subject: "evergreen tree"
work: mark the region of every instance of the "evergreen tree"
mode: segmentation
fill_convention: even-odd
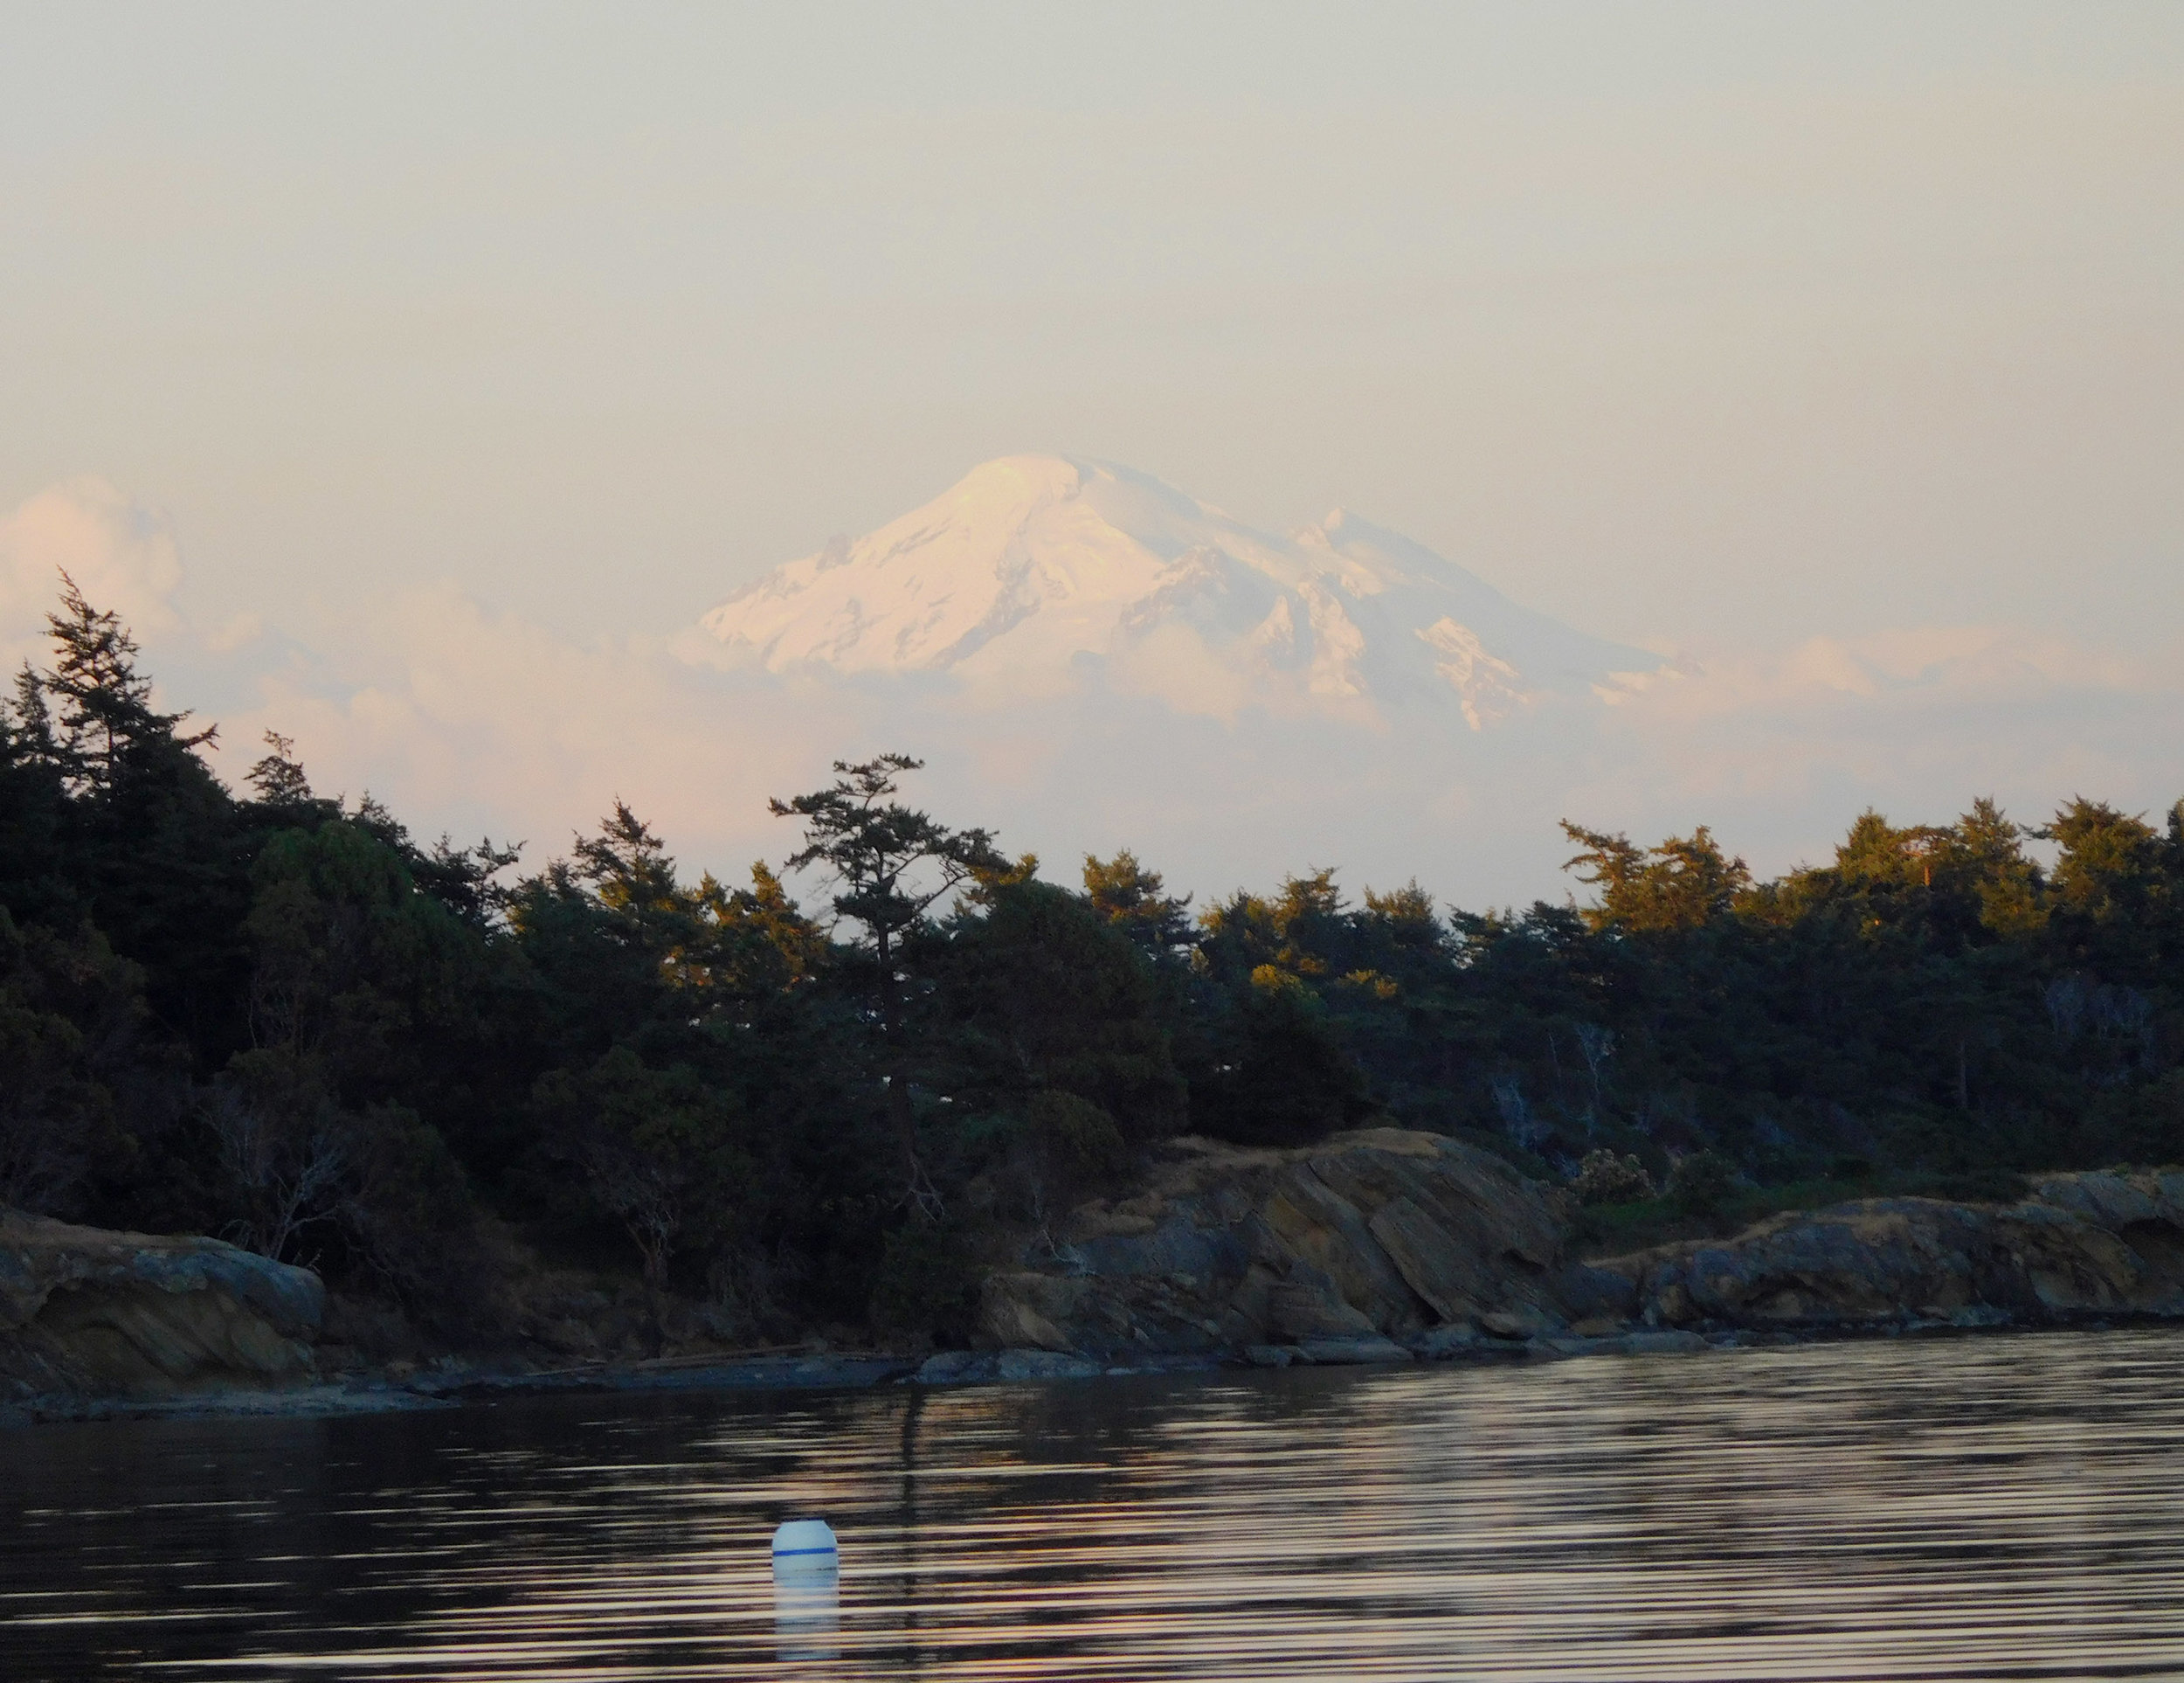
[[[1600,889],[1600,904],[1586,916],[1597,927],[1630,933],[1695,929],[1728,913],[1738,897],[1752,885],[1744,860],[1724,856],[1708,828],[1701,825],[1690,837],[1670,837],[1651,850],[1636,848],[1625,836],[1590,831],[1565,821],[1561,827],[1568,837],[1584,847],[1565,867],[1579,872],[1580,880]]]
[[[1106,862],[1091,854],[1085,855],[1082,875],[1083,888],[1094,909],[1158,961],[1168,961],[1192,945],[1192,929],[1187,914],[1192,896],[1169,897],[1161,873],[1144,868],[1134,854],[1125,848]]]
[[[145,966],[152,1008],[190,1042],[224,1056],[245,1037],[239,1002],[249,963],[238,928],[248,904],[248,850],[234,803],[198,751],[216,741],[216,727],[183,732],[188,713],[162,713],[152,705],[150,681],[136,670],[137,644],[114,613],[94,608],[65,572],[61,609],[47,618],[57,656],[38,683],[57,705],[53,751],[70,800],[61,844],[85,910],[123,955]]]
[[[62,925],[80,917],[80,890],[71,872],[73,862],[67,843],[70,816],[67,779],[43,684],[27,662],[17,675],[12,707],[0,707],[0,899],[19,917]]]
[[[791,871],[821,866],[837,889],[831,900],[836,914],[864,927],[872,995],[879,1017],[886,1063],[887,1105],[900,1150],[909,1199],[921,1214],[936,1219],[943,1211],[942,1199],[922,1160],[910,1091],[914,1062],[904,1039],[900,952],[905,938],[922,925],[934,906],[984,872],[1006,872],[1009,863],[994,848],[991,833],[982,828],[954,830],[895,800],[900,775],[923,768],[923,761],[892,752],[860,764],[834,762],[835,782],[825,789],[769,805],[774,815],[801,820],[805,843],[786,862]]]

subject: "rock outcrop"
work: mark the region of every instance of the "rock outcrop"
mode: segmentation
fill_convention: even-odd
[[[150,1236],[86,1229],[0,1208],[0,1396],[162,1396],[237,1385],[271,1386],[308,1377],[326,1295],[318,1276],[205,1237]]]
[[[1347,1133],[1301,1151],[1247,1150],[1192,1139],[1178,1141],[1143,1191],[1121,1202],[1088,1204],[1070,1216],[1048,1257],[988,1277],[983,1303],[985,1332],[996,1344],[1109,1358],[1280,1348],[1315,1361],[1396,1355],[1452,1325],[1516,1340],[1589,1317],[1619,1319],[1636,1300],[1626,1277],[1569,1263],[1569,1212],[1560,1193],[1525,1180],[1496,1157],[1441,1136],[1383,1127]]]
[[[1729,1241],[1666,1247],[1600,1264],[1629,1281],[1645,1319],[1658,1325],[1807,1328],[1846,1327],[1918,1319],[1987,1325],[2121,1314],[2184,1316],[2184,1170],[2052,1174],[2036,1181],[2031,1197],[2011,1206],[1972,1205],[1921,1199],[1877,1199],[1775,1217]]]
[[[1692,1347],[1700,1331],[1826,1332],[1938,1320],[1968,1326],[2022,1324],[2129,1313],[2184,1317],[2184,1170],[2044,1176],[2026,1200],[2006,1207],[1892,1197],[1778,1216],[1731,1240],[1684,1243],[1591,1264],[1574,1260],[1568,1195],[1524,1178],[1496,1157],[1441,1136],[1383,1127],[1344,1134],[1300,1151],[1246,1150],[1195,1139],[1178,1141],[1140,1193],[1074,1211],[1048,1251],[987,1278],[982,1306],[985,1337],[1002,1350],[1050,1352],[1104,1362],[1180,1356],[1246,1355],[1261,1363],[1355,1361],[1523,1348],[1543,1354]]]

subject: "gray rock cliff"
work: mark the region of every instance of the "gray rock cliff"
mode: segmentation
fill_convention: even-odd
[[[1711,1323],[1738,1326],[1847,1327],[1909,1319],[1949,1319],[1972,1325],[2118,1314],[2184,1316],[2184,1170],[2059,1174],[2041,1178],[2028,1200],[2002,1207],[1908,1198],[1871,1200],[1774,1217],[1730,1240],[1665,1247],[1601,1264],[1629,1282],[1648,1321],[1676,1326]]]
[[[98,1396],[162,1396],[227,1386],[280,1384],[308,1376],[325,1302],[324,1286],[312,1271],[280,1264],[209,1237],[149,1236],[83,1228],[0,1208],[0,1395],[60,1394]]]
[[[1475,1324],[1516,1336],[1633,1307],[1635,1295],[1624,1277],[1571,1264],[1567,1253],[1568,1215],[1560,1193],[1525,1180],[1496,1157],[1441,1136],[1381,1127],[1350,1132],[1300,1151],[1248,1150],[1191,1138],[1175,1142],[1143,1190],[1121,1201],[1089,1203],[1071,1214],[1050,1255],[989,1276],[983,1303],[986,1334],[998,1345],[1106,1355],[1209,1353],[1265,1347],[1410,1346],[1441,1326]]]
[[[1121,1361],[1146,1357],[1249,1354],[1254,1361],[1348,1361],[1524,1347],[1552,1354],[1591,1347],[1652,1348],[1667,1336],[1645,1328],[1828,1332],[1939,1319],[1968,1325],[2026,1324],[2114,1314],[2184,1315],[2184,1170],[2049,1174],[2012,1206],[1881,1198],[1778,1216],[1728,1240],[1683,1243],[1590,1264],[1574,1258],[1568,1195],[1526,1179],[1494,1156],[1439,1135],[1382,1127],[1343,1134],[1303,1150],[1249,1150],[1192,1138],[1175,1141],[1137,1192],[1080,1207],[1062,1224],[1051,1249],[988,1276],[981,1307],[990,1344]]]

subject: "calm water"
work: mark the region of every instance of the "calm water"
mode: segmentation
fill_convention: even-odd
[[[776,1400],[661,1396],[537,1399],[425,1415],[318,1422],[118,1423],[0,1433],[0,1675],[9,1679],[1946,1679],[2184,1677],[2184,1333],[2132,1332],[1822,1347],[1499,1368],[1322,1371]],[[765,1547],[775,1520],[798,1508],[828,1514],[845,1548],[838,1592],[776,1596]]]

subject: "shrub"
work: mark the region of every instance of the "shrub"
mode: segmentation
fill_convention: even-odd
[[[1592,1206],[1635,1202],[1654,1197],[1655,1190],[1653,1180],[1635,1154],[1619,1155],[1606,1148],[1592,1151],[1580,1162],[1570,1186],[1582,1205]]]
[[[1716,1152],[1702,1151],[1681,1158],[1671,1169],[1667,1190],[1669,1197],[1687,1213],[1697,1215],[1717,1213],[1736,1189],[1740,1177],[1733,1164]]]
[[[1110,1114],[1098,1105],[1067,1091],[1050,1091],[1034,1094],[1027,1107],[1027,1120],[1033,1139],[1059,1183],[1072,1188],[1098,1181],[1121,1170],[1128,1158],[1121,1132]]]

